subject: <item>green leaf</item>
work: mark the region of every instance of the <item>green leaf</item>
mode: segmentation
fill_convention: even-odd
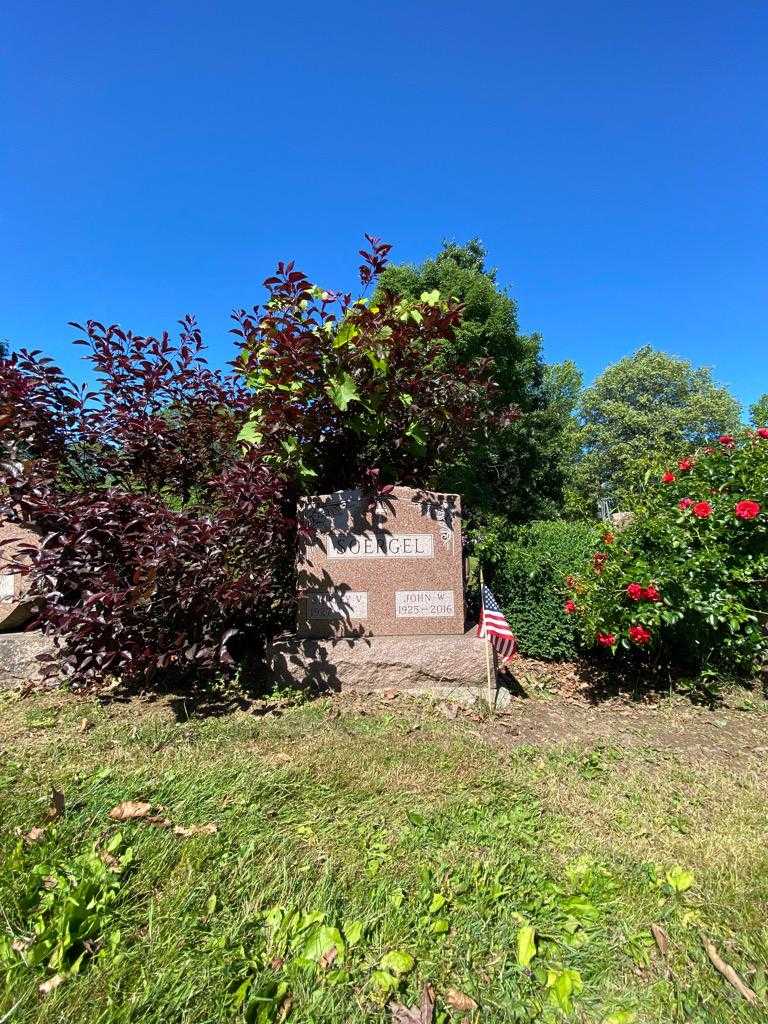
[[[668,884],[676,893],[683,893],[690,889],[695,883],[695,875],[679,866],[675,866],[666,873],[665,877]]]
[[[415,448],[421,448],[425,447],[427,438],[422,426],[417,422],[411,422],[405,432],[406,436],[410,438]]]
[[[406,952],[401,950],[393,950],[386,954],[381,960],[379,965],[382,970],[399,976],[406,974],[413,970],[415,964],[415,960],[413,956]]]
[[[579,993],[583,988],[583,984],[580,973],[576,970],[568,969],[548,970],[546,987],[549,991],[549,1001],[565,1013],[570,1013],[572,1006],[572,996]]]
[[[311,931],[301,951],[301,955],[305,958],[317,962],[326,953],[335,947],[338,961],[343,963],[345,947],[344,941],[338,928],[322,925]]]
[[[527,968],[536,954],[537,950],[535,939],[535,930],[533,926],[526,925],[519,929],[517,935],[517,961],[520,966]]]
[[[438,918],[433,923],[431,929],[432,933],[437,934],[445,934],[449,931],[450,925],[448,920],[444,918]]]
[[[252,444],[256,445],[260,444],[263,438],[263,433],[256,422],[252,421],[248,421],[241,429],[238,435],[238,440],[247,444]]]
[[[352,321],[346,320],[341,324],[334,338],[333,343],[333,348],[337,349],[346,345],[352,340],[360,334],[359,329]]]
[[[434,289],[428,292],[426,291],[422,292],[420,296],[420,300],[433,308],[440,300],[440,292],[438,289]]]
[[[383,970],[377,970],[372,973],[371,977],[372,985],[383,994],[397,988],[399,982],[397,977]]]
[[[374,349],[366,349],[365,354],[371,363],[373,370],[377,373],[386,374],[389,368],[389,364],[386,356],[378,352]]]
[[[439,893],[434,893],[429,906],[429,913],[435,913],[441,909],[445,905],[446,901],[445,896]]]
[[[343,931],[347,946],[353,946],[360,942],[363,936],[365,930],[365,926],[363,922],[358,920],[343,923]]]
[[[340,378],[332,378],[329,383],[326,389],[331,399],[340,411],[345,412],[352,401],[360,401],[361,399],[354,380],[348,372],[344,372]]]

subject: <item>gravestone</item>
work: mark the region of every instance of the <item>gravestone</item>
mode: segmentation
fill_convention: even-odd
[[[409,636],[465,633],[464,586],[460,496],[398,486],[370,501],[357,489],[310,497],[300,503],[298,513],[304,536],[298,555],[298,635],[308,637]]]
[[[298,514],[302,537],[297,554],[298,594],[298,632],[280,635],[268,645],[266,655],[268,679],[276,687],[329,691],[423,695],[467,703],[488,699],[486,644],[465,621],[461,502],[459,496],[397,486],[369,501],[360,491],[352,490],[311,497],[299,503]]]
[[[16,630],[22,627],[33,617],[33,605],[27,596],[28,588],[27,577],[21,573],[7,571],[10,564],[18,560],[24,560],[24,551],[31,546],[37,547],[40,543],[37,535],[21,527],[4,521],[0,521],[0,631]]]

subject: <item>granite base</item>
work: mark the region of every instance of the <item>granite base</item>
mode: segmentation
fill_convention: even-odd
[[[394,689],[402,693],[428,696],[469,704],[488,699],[485,641],[476,637],[473,632],[461,635],[386,636],[337,639],[286,637],[275,640],[267,649],[267,663],[270,682],[277,686],[304,688],[319,692],[373,691]],[[502,687],[496,690],[496,707],[501,706],[509,700],[509,692]]]
[[[37,684],[42,681],[41,666],[37,659],[38,655],[50,653],[53,649],[53,643],[51,639],[38,631],[7,633],[0,634],[0,690],[22,688],[31,684]]]

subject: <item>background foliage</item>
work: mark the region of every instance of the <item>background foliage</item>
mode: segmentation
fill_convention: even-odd
[[[559,521],[536,521],[527,525],[510,527],[500,518],[477,532],[474,539],[477,554],[483,564],[487,581],[501,604],[517,637],[520,653],[530,657],[546,659],[572,658],[577,652],[578,638],[573,618],[563,615],[563,603],[567,596],[566,577],[582,570],[601,534],[597,524]]]
[[[750,408],[750,420],[753,426],[758,427],[764,427],[768,426],[768,394],[763,394]]]
[[[676,459],[693,445],[703,444],[739,427],[740,409],[738,402],[723,388],[715,384],[709,368],[696,368],[691,363],[647,346],[608,367],[582,394],[577,407],[579,456],[569,481],[570,503],[594,516],[597,498],[606,493],[622,497],[641,487],[650,459]]]
[[[542,359],[540,334],[524,335],[519,328],[516,302],[496,284],[496,270],[485,268],[486,251],[477,239],[462,245],[446,243],[437,256],[417,266],[409,264],[388,267],[381,276],[377,297],[392,291],[413,301],[423,292],[435,290],[462,303],[462,318],[443,350],[440,363],[449,371],[478,359],[492,359],[495,388],[491,407],[502,414],[501,422],[479,424],[471,443],[442,458],[438,472],[441,487],[463,494],[467,506],[477,514],[484,511],[501,513],[512,523],[555,514],[561,505],[566,465],[562,435],[568,428],[581,377],[573,363],[547,368]],[[517,416],[507,414],[517,409]]]

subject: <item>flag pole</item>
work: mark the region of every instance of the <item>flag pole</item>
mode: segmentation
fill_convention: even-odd
[[[479,569],[480,583],[481,613],[483,620],[483,628],[485,643],[488,700],[489,712],[493,711],[495,704],[495,687],[492,681],[490,644],[487,627],[485,624],[483,586],[484,585],[482,564]]]

